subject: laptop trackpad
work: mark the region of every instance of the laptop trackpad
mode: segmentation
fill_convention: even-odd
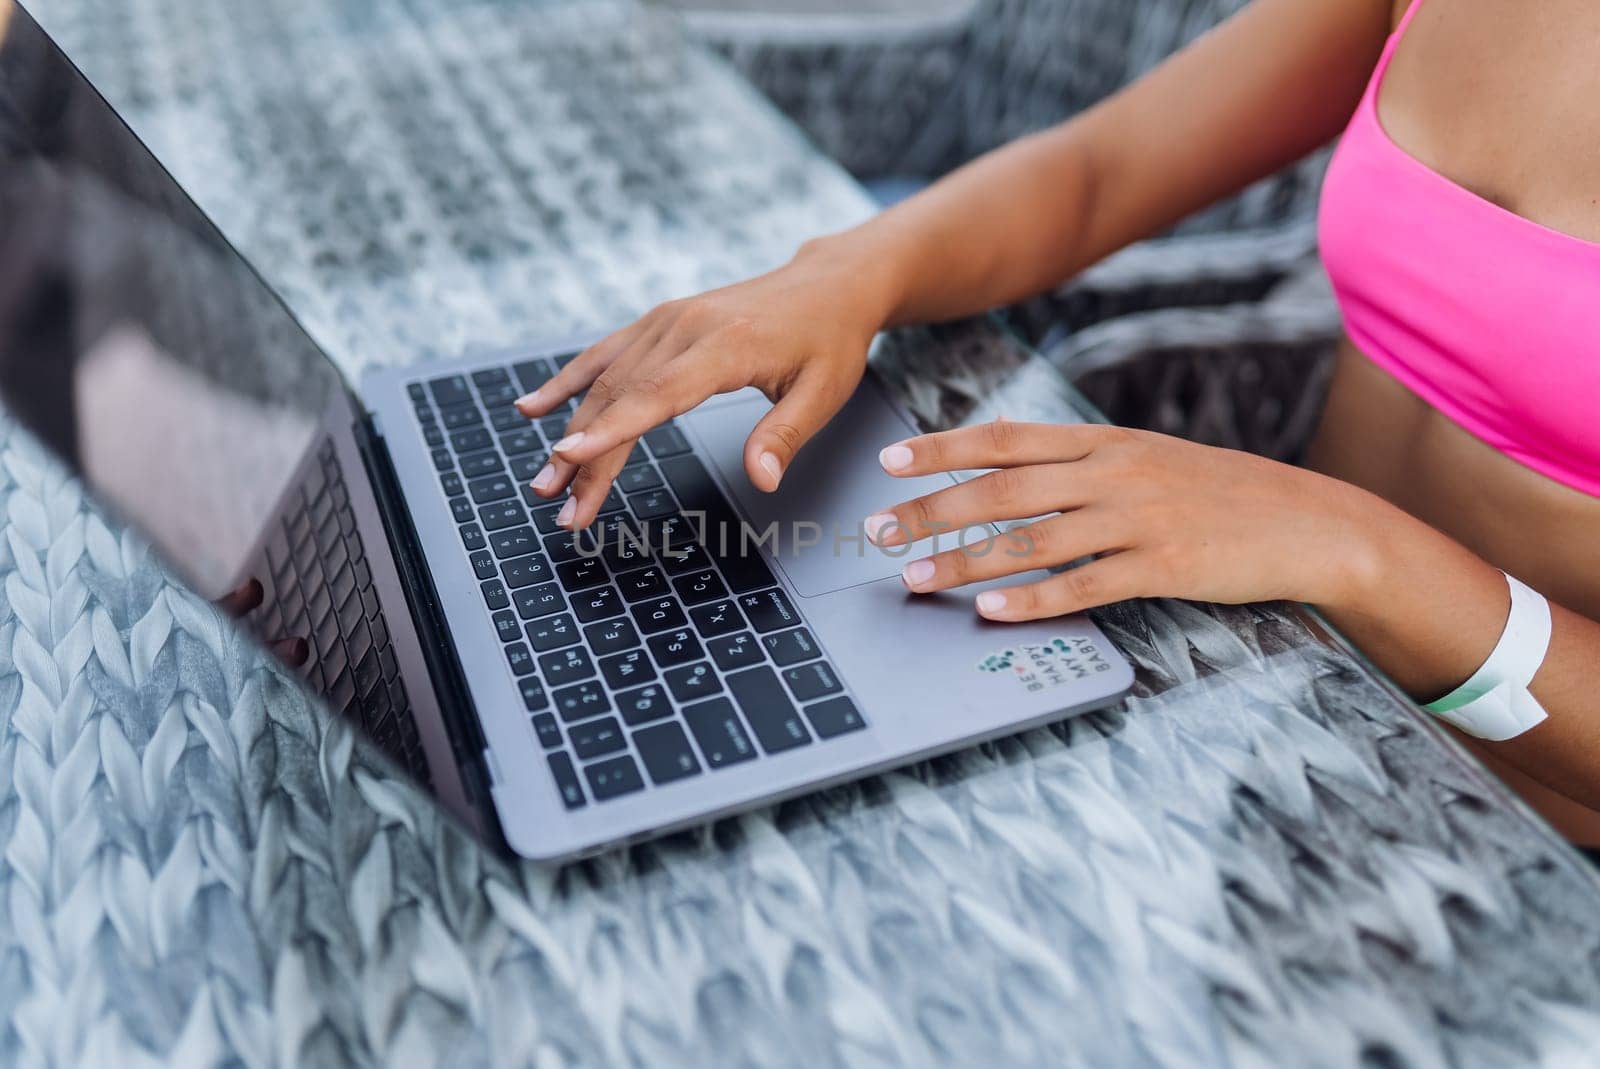
[[[762,397],[703,407],[681,417],[726,485],[757,536],[777,525],[776,561],[798,594],[807,598],[897,575],[906,563],[933,551],[933,539],[882,551],[862,538],[862,523],[867,516],[901,502],[953,485],[954,478],[944,474],[911,478],[893,478],[883,471],[877,459],[882,447],[917,433],[885,399],[879,386],[868,377],[829,425],[804,448],[775,493],[765,494],[751,486],[743,466],[744,442],[757,422],[772,406]],[[956,545],[953,533],[938,540],[940,550]],[[970,539],[983,537],[975,530]]]

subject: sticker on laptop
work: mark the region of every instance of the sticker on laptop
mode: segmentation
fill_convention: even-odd
[[[1113,667],[1093,641],[1084,637],[1067,638],[1058,636],[1041,643],[1024,643],[990,654],[978,663],[979,670],[987,673],[1014,676],[1030,693],[1075,682],[1109,670]]]

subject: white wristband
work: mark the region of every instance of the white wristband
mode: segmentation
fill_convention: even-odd
[[[1551,612],[1545,598],[1513,577],[1505,575],[1510,591],[1510,609],[1504,632],[1485,662],[1468,680],[1448,695],[1422,707],[1468,734],[1489,741],[1503,741],[1519,736],[1547,719],[1547,713],[1527,689],[1548,651],[1552,630]]]

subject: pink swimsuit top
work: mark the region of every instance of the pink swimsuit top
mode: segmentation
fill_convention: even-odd
[[[1382,128],[1377,109],[1379,90],[1395,49],[1422,0],[1414,0],[1387,46],[1329,167],[1321,202],[1319,229],[1321,252],[1353,343],[1369,358],[1466,431],[1528,468],[1593,496],[1600,496],[1600,246],[1519,217],[1453,183],[1401,149]]]

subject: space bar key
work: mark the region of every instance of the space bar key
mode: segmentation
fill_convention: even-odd
[[[705,543],[719,565],[732,592],[741,593],[776,584],[772,572],[762,560],[752,541],[743,537],[743,526],[703,464],[690,454],[663,459],[658,462],[664,476],[685,511],[703,514]]]

